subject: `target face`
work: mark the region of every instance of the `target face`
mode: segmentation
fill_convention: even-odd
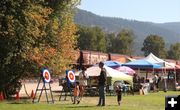
[[[75,82],[75,75],[73,71],[69,71],[68,74],[68,78],[70,82]]]
[[[46,69],[44,70],[43,71],[43,77],[45,82],[48,83],[50,82],[51,78],[49,71]]]

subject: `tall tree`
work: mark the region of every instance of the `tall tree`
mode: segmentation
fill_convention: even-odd
[[[79,35],[78,40],[78,47],[82,50],[90,50],[99,51],[106,52],[106,44],[105,33],[98,27],[88,27],[80,26],[79,29],[80,30],[76,33]]]
[[[172,44],[170,47],[169,51],[168,52],[168,58],[175,59],[176,60],[180,60],[180,43],[175,43],[177,44]]]
[[[53,69],[55,73],[63,72],[64,70],[68,68],[70,63],[71,63],[75,56],[74,53],[75,48],[77,48],[77,35],[75,35],[77,30],[76,26],[73,20],[74,15],[76,7],[80,2],[80,0],[53,0],[53,2],[51,1],[50,0],[49,5],[50,7],[53,11],[50,16],[50,29],[48,33],[51,36],[55,36],[56,41],[56,45],[55,49],[56,49],[55,57],[52,58],[50,62],[51,66]]]
[[[115,33],[109,33],[107,34],[106,35],[106,44],[107,52],[114,52],[114,44],[116,40],[116,38],[115,40],[116,36]]]
[[[165,58],[166,58],[167,53],[165,49],[165,43],[163,38],[157,35],[151,35],[147,36],[147,37],[144,41],[143,43],[143,47],[141,49],[144,53],[145,56],[150,55],[148,54],[152,53],[158,57]]]
[[[131,55],[133,51],[132,48],[133,44],[133,40],[134,36],[133,32],[127,29],[123,29],[121,32],[120,31],[116,37],[113,35],[112,34],[111,43],[111,51],[117,53]]]
[[[19,79],[20,79],[24,76],[30,75],[34,73],[38,74],[40,69],[46,66],[52,69],[54,73],[59,73],[63,67],[67,66],[74,54],[67,54],[69,49],[69,53],[74,50],[76,43],[76,36],[73,34],[76,33],[76,27],[72,19],[73,18],[72,9],[76,6],[79,1],[77,0],[70,0],[66,1],[58,0],[22,0],[18,1],[10,0],[1,0],[0,3],[0,52],[1,50],[0,57],[0,69],[1,73],[0,82],[1,83],[0,87],[0,91],[5,91],[7,95],[14,94],[16,89],[20,87]]]

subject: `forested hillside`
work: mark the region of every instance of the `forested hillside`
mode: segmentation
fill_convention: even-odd
[[[165,41],[167,47],[171,44],[178,42],[180,42],[180,30],[179,32],[180,27],[180,23],[159,23],[143,22],[134,20],[130,20],[119,18],[107,17],[99,16],[87,11],[78,9],[78,10],[74,19],[76,23],[82,25],[94,27],[92,26],[98,26],[102,28],[105,31],[109,33],[109,32],[113,32],[117,33],[121,30],[125,28],[131,29],[134,33],[136,37],[134,38],[135,44],[134,49],[138,51],[135,52],[140,52],[140,49],[144,40],[148,35],[152,34],[156,34],[162,37]]]

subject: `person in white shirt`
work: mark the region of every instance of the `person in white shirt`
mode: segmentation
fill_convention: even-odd
[[[155,74],[153,80],[153,81],[154,93],[155,91],[158,92],[158,85],[159,81],[158,78],[159,80],[158,74]]]
[[[79,79],[80,93],[80,100],[81,100],[84,94],[85,87],[87,86],[87,81],[88,77],[86,73],[86,67],[83,67],[82,69],[82,73],[81,71],[79,75]]]

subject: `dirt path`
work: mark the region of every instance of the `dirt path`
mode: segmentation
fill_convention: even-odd
[[[22,86],[22,87],[19,93],[21,97],[22,96],[27,96],[26,91],[25,93],[25,89],[26,89],[26,90],[29,96],[30,94],[31,96],[32,89],[34,92],[34,94],[38,84],[38,82],[27,82],[25,83],[23,83]],[[61,90],[62,89],[61,85],[60,87],[58,82],[54,82],[50,84],[51,86],[52,91],[54,91]],[[42,81],[39,86],[39,88],[42,88],[43,84]],[[48,85],[48,83],[46,87],[49,88]],[[24,84],[25,84],[25,88],[24,85]]]

